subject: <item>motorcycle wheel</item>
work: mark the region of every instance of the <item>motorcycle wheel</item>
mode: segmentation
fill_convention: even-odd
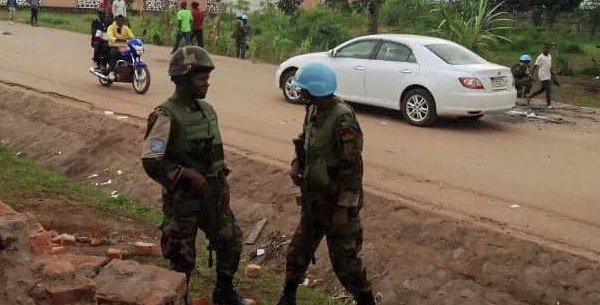
[[[148,91],[150,84],[151,79],[150,72],[148,68],[149,67],[143,66],[145,67],[141,67],[135,68],[133,77],[132,86],[136,93],[140,94],[144,94]]]
[[[99,77],[98,79],[101,85],[105,87],[110,87],[112,84],[114,82],[108,79],[104,79]]]

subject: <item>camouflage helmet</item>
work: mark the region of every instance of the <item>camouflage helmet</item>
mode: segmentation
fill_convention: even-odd
[[[195,68],[210,71],[215,68],[213,63],[208,53],[203,48],[195,46],[186,46],[179,49],[172,55],[169,66],[169,76],[182,76],[191,72]]]

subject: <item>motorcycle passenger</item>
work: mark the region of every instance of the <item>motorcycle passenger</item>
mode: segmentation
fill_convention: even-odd
[[[121,53],[120,49],[127,48],[126,44],[127,40],[135,38],[134,34],[128,26],[124,24],[124,15],[119,15],[115,17],[115,22],[108,27],[108,44],[110,48],[110,63],[109,61],[110,69],[109,78],[113,81],[116,77],[114,71],[115,66],[118,60],[122,59]]]
[[[105,11],[100,8],[97,12],[97,18],[91,22],[91,46],[94,50],[93,57],[93,69],[104,68],[108,60],[107,28],[106,18]]]

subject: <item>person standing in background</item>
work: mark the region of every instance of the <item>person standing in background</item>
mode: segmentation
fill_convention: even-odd
[[[39,6],[39,0],[29,0],[31,12],[31,26],[39,26],[38,20]]]
[[[15,19],[16,14],[16,10],[17,4],[16,0],[7,0],[6,6],[7,6],[9,13],[8,17],[9,23],[9,24],[13,24]]]
[[[192,4],[192,10],[191,10],[193,18],[192,33],[192,41],[195,37],[197,46],[204,47],[203,36],[203,27],[204,17],[205,11],[200,10],[198,2],[194,1]]]
[[[176,37],[174,46],[172,50],[171,54],[175,53],[179,47],[182,38],[186,39],[185,40],[185,46],[189,46],[191,43],[192,26],[193,18],[191,11],[187,9],[187,2],[183,1],[180,5],[180,9],[177,14],[178,24],[178,29]]]
[[[112,4],[112,14],[113,18],[116,18],[116,16],[123,16],[125,20],[125,25],[129,26],[127,19],[127,13],[126,4],[124,0],[114,0]]]

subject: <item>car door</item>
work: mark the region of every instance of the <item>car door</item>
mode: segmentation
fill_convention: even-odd
[[[365,76],[374,53],[379,42],[378,40],[368,39],[370,40],[360,40],[344,46],[336,50],[330,61],[330,66],[336,73],[338,84],[337,96],[345,100],[356,102],[364,102],[365,92]]]
[[[401,43],[389,41],[383,41],[378,49],[376,54],[367,71],[365,81],[365,98],[367,103],[388,108],[399,109],[399,102],[400,94],[408,84],[409,81],[418,73],[419,69],[416,59],[410,47]]]

